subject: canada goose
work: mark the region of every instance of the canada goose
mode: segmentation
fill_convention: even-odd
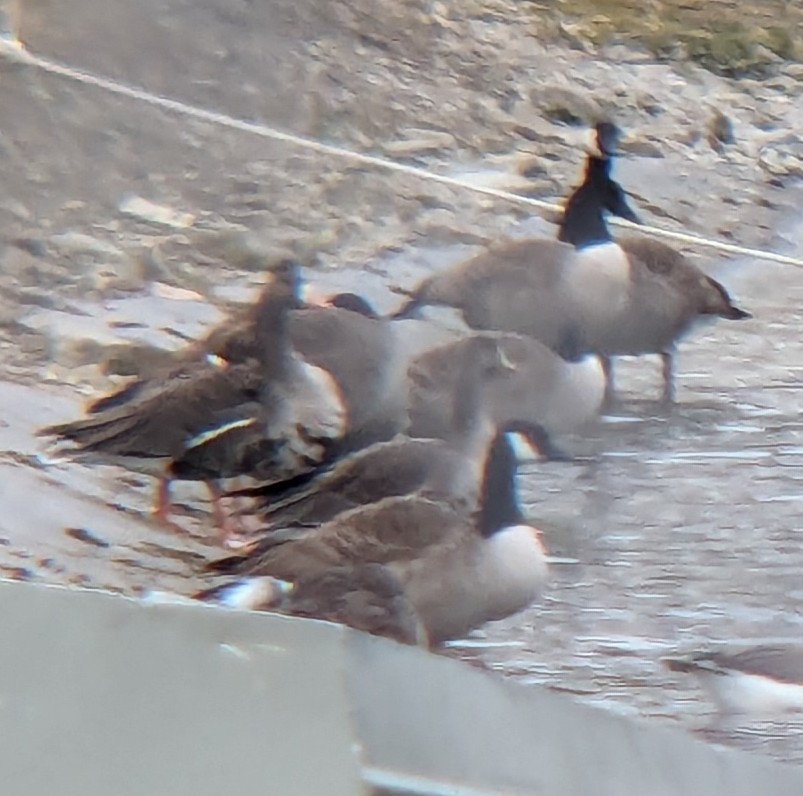
[[[285,614],[321,619],[347,625],[364,632],[387,637],[406,644],[427,646],[426,632],[414,608],[408,599],[400,582],[387,567],[380,564],[358,564],[353,566],[335,568],[314,576],[298,579],[291,584],[266,576],[247,578],[202,592],[194,596],[198,599],[231,608],[279,612]]]
[[[558,241],[538,238],[504,242],[473,258],[425,279],[395,316],[408,317],[426,304],[441,304],[459,308],[467,324],[473,328],[521,333],[535,338],[571,361],[590,351],[607,359],[618,354],[661,353],[664,365],[664,400],[673,400],[672,358],[675,344],[700,318],[718,316],[735,320],[750,316],[733,305],[725,289],[665,244],[643,239],[627,239],[615,245],[605,224],[606,211],[637,221],[620,188],[610,177],[611,158],[616,135],[610,128],[597,126],[594,146],[588,154],[585,179],[567,201]]]
[[[691,263],[681,254],[662,242],[641,237],[626,237],[614,243],[607,226],[604,213],[611,212],[635,222],[638,218],[629,210],[621,187],[610,178],[611,160],[618,137],[616,127],[609,126],[601,132],[598,124],[598,148],[588,154],[584,181],[567,202],[558,238],[576,247],[578,259],[588,258],[593,267],[602,272],[623,274],[626,291],[617,295],[615,283],[608,283],[608,291],[595,280],[588,279],[575,283],[580,307],[591,301],[604,299],[616,310],[614,322],[592,315],[575,329],[581,350],[593,349],[602,356],[608,380],[608,398],[614,393],[610,356],[660,353],[663,367],[663,400],[668,403],[674,400],[673,361],[676,343],[698,322],[708,317],[720,317],[732,320],[748,319],[751,315],[735,306],[724,287]]]
[[[415,496],[393,497],[345,513],[296,539],[280,542],[245,559],[225,560],[222,568],[248,575],[268,575],[290,581],[322,575],[333,568],[360,563],[383,563],[399,579],[423,623],[431,644],[460,636],[487,621],[503,618],[528,606],[538,596],[547,576],[546,555],[537,531],[523,522],[516,495],[515,456],[504,433],[496,434],[485,460],[481,500],[472,521],[449,504]]]
[[[476,329],[521,333],[533,337],[568,359],[575,359],[587,351],[594,351],[584,343],[582,321],[588,317],[604,323],[617,311],[627,295],[626,271],[619,263],[613,268],[598,268],[592,259],[578,257],[574,244],[546,238],[531,238],[493,243],[487,251],[423,280],[393,317],[400,318],[412,317],[425,305],[445,305],[458,309],[469,326]],[[620,187],[611,181],[607,191],[589,190],[584,182],[567,201],[570,222],[574,213],[584,213],[589,198],[593,198],[595,207],[602,201],[605,210],[636,221],[636,216],[628,206]],[[595,129],[587,147],[589,159],[609,163],[618,137],[618,127],[602,122]],[[589,283],[589,290],[584,294],[577,289]]]
[[[296,356],[288,347],[288,311],[298,303],[299,278],[297,266],[285,261],[269,274],[270,288],[265,291],[256,314],[255,350],[259,358],[249,358],[239,364],[219,363],[210,357],[183,369],[159,388],[153,383],[122,404],[79,421],[45,428],[40,433],[73,443],[72,454],[78,458],[114,463],[161,476],[155,509],[157,517],[166,521],[169,510],[169,484],[172,479],[205,481],[210,488],[217,524],[228,532],[217,498],[217,480],[248,473],[262,479],[287,477],[313,467],[325,457],[328,446],[335,444],[345,431],[347,418],[340,394],[330,375]]]
[[[455,392],[460,371],[473,356],[474,340],[483,338],[496,341],[512,369],[507,378],[489,381],[484,393],[486,410],[495,423],[503,427],[514,421],[528,422],[532,430],[541,429],[544,435],[538,440],[532,433],[531,440],[547,458],[554,454],[549,439],[551,435],[573,431],[596,416],[601,406],[605,388],[605,378],[598,358],[590,354],[572,362],[567,361],[533,338],[509,333],[479,332],[431,349],[418,356],[408,368],[409,412],[410,423],[408,432],[411,436],[430,437],[440,436],[452,423],[453,402],[447,397]]]
[[[702,652],[683,658],[669,658],[664,661],[671,671],[694,673],[722,712],[760,715],[764,716],[793,711],[803,711],[803,644],[766,644],[749,647],[736,651],[725,650]]]

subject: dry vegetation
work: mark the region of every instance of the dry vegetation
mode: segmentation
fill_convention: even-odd
[[[732,76],[766,74],[778,60],[801,60],[803,56],[803,4],[795,0],[754,0],[750,2],[735,0],[557,0],[553,3],[529,3],[539,21],[548,23],[553,33],[589,46],[639,42],[652,54],[661,58],[689,58],[718,73]]]

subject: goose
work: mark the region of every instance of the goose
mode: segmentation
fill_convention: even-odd
[[[408,318],[430,303],[456,307],[471,328],[519,333],[533,337],[570,361],[588,352],[601,355],[608,379],[606,398],[613,396],[610,359],[614,355],[656,353],[662,355],[664,380],[663,401],[674,401],[673,356],[676,343],[701,318],[721,317],[736,320],[751,316],[733,304],[726,289],[665,244],[638,238],[625,239],[619,245],[612,240],[604,217],[607,212],[638,222],[620,186],[609,177],[619,128],[605,124],[597,126],[587,158],[585,178],[567,202],[557,240],[539,238],[500,242],[478,255],[425,279],[395,315]]]
[[[318,303],[301,306],[290,313],[289,328],[290,344],[295,352],[307,362],[329,373],[338,387],[348,413],[348,428],[336,447],[338,451],[354,450],[377,440],[388,439],[406,426],[406,409],[403,390],[407,360],[387,321],[379,316],[367,301],[353,293],[339,293]],[[262,303],[272,288],[268,284],[260,297],[238,315],[219,324],[203,338],[178,352],[169,363],[153,374],[142,376],[120,389],[95,401],[88,408],[89,414],[101,414],[145,394],[159,393],[164,382],[183,377],[211,359],[218,363],[237,364],[260,357],[255,321]]]
[[[764,644],[746,647],[736,650],[721,649],[696,653],[687,657],[665,659],[665,663],[671,671],[695,674],[722,713],[764,716],[803,710],[803,645],[790,643],[780,644]]]
[[[399,581],[388,568],[380,564],[357,564],[332,569],[321,575],[297,579],[292,584],[267,576],[258,576],[204,591],[195,595],[195,599],[233,609],[257,611],[268,611],[335,622],[375,635],[383,636],[405,644],[427,646],[428,642],[425,629]]]
[[[577,343],[583,350],[592,349],[601,355],[607,379],[607,398],[613,395],[613,378],[610,357],[617,355],[659,354],[662,361],[663,403],[674,402],[674,360],[676,344],[700,321],[717,317],[733,320],[748,319],[751,315],[734,304],[726,289],[674,249],[662,242],[641,237],[626,237],[615,243],[608,229],[605,214],[611,212],[637,223],[639,218],[628,208],[622,188],[609,177],[619,135],[618,127],[608,124],[598,125],[597,148],[589,150],[584,181],[567,202],[557,238],[576,247],[579,260],[587,258],[592,268],[602,273],[621,273],[626,287],[625,294],[606,292],[605,286],[591,278],[576,282],[580,307],[599,299],[619,309],[613,324],[592,314],[575,331],[582,342]]]
[[[236,572],[248,576],[270,576],[290,581],[321,576],[336,567],[373,563],[384,565],[398,578],[424,626],[431,646],[462,635],[485,622],[511,615],[532,604],[542,589],[547,576],[547,559],[538,531],[523,521],[516,493],[516,459],[505,432],[496,433],[485,458],[481,497],[473,518],[469,519],[449,503],[418,496],[392,497],[346,512],[298,538],[280,541],[255,555],[236,561]]]
[[[511,333],[477,332],[443,344],[419,355],[408,368],[408,391],[409,435],[419,437],[438,437],[451,425],[454,408],[448,397],[458,389],[459,375],[466,362],[472,360],[477,339],[494,340],[512,369],[507,378],[489,381],[484,393],[487,411],[493,421],[504,427],[517,420],[528,425],[530,440],[546,458],[563,458],[551,443],[552,436],[576,430],[597,416],[602,405],[605,388],[605,379],[599,358],[593,355],[585,355],[574,361],[567,361],[533,338]]]
[[[327,449],[344,435],[348,417],[336,384],[327,372],[304,361],[290,350],[288,335],[289,310],[298,304],[300,281],[297,265],[284,261],[268,274],[269,283],[255,316],[254,357],[235,364],[208,358],[184,366],[164,384],[150,383],[119,405],[81,420],[45,428],[40,433],[71,445],[66,452],[82,460],[114,463],[159,476],[155,511],[157,518],[167,523],[170,506],[170,483],[173,479],[205,481],[210,491],[216,522],[226,536],[231,531],[219,505],[219,479],[246,474],[262,479],[285,478],[314,466],[327,455]]]

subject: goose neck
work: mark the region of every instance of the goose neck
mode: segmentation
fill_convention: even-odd
[[[522,523],[523,517],[520,509],[516,487],[516,479],[517,459],[506,434],[498,431],[490,446],[486,457],[480,501],[477,516],[477,523],[480,534],[485,538],[489,538],[504,528]]]

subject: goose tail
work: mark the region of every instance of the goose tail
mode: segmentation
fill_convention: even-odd
[[[718,281],[708,278],[708,300],[704,309],[704,314],[708,314],[715,315],[730,320],[742,320],[752,318],[752,314],[735,305],[727,290]]]

